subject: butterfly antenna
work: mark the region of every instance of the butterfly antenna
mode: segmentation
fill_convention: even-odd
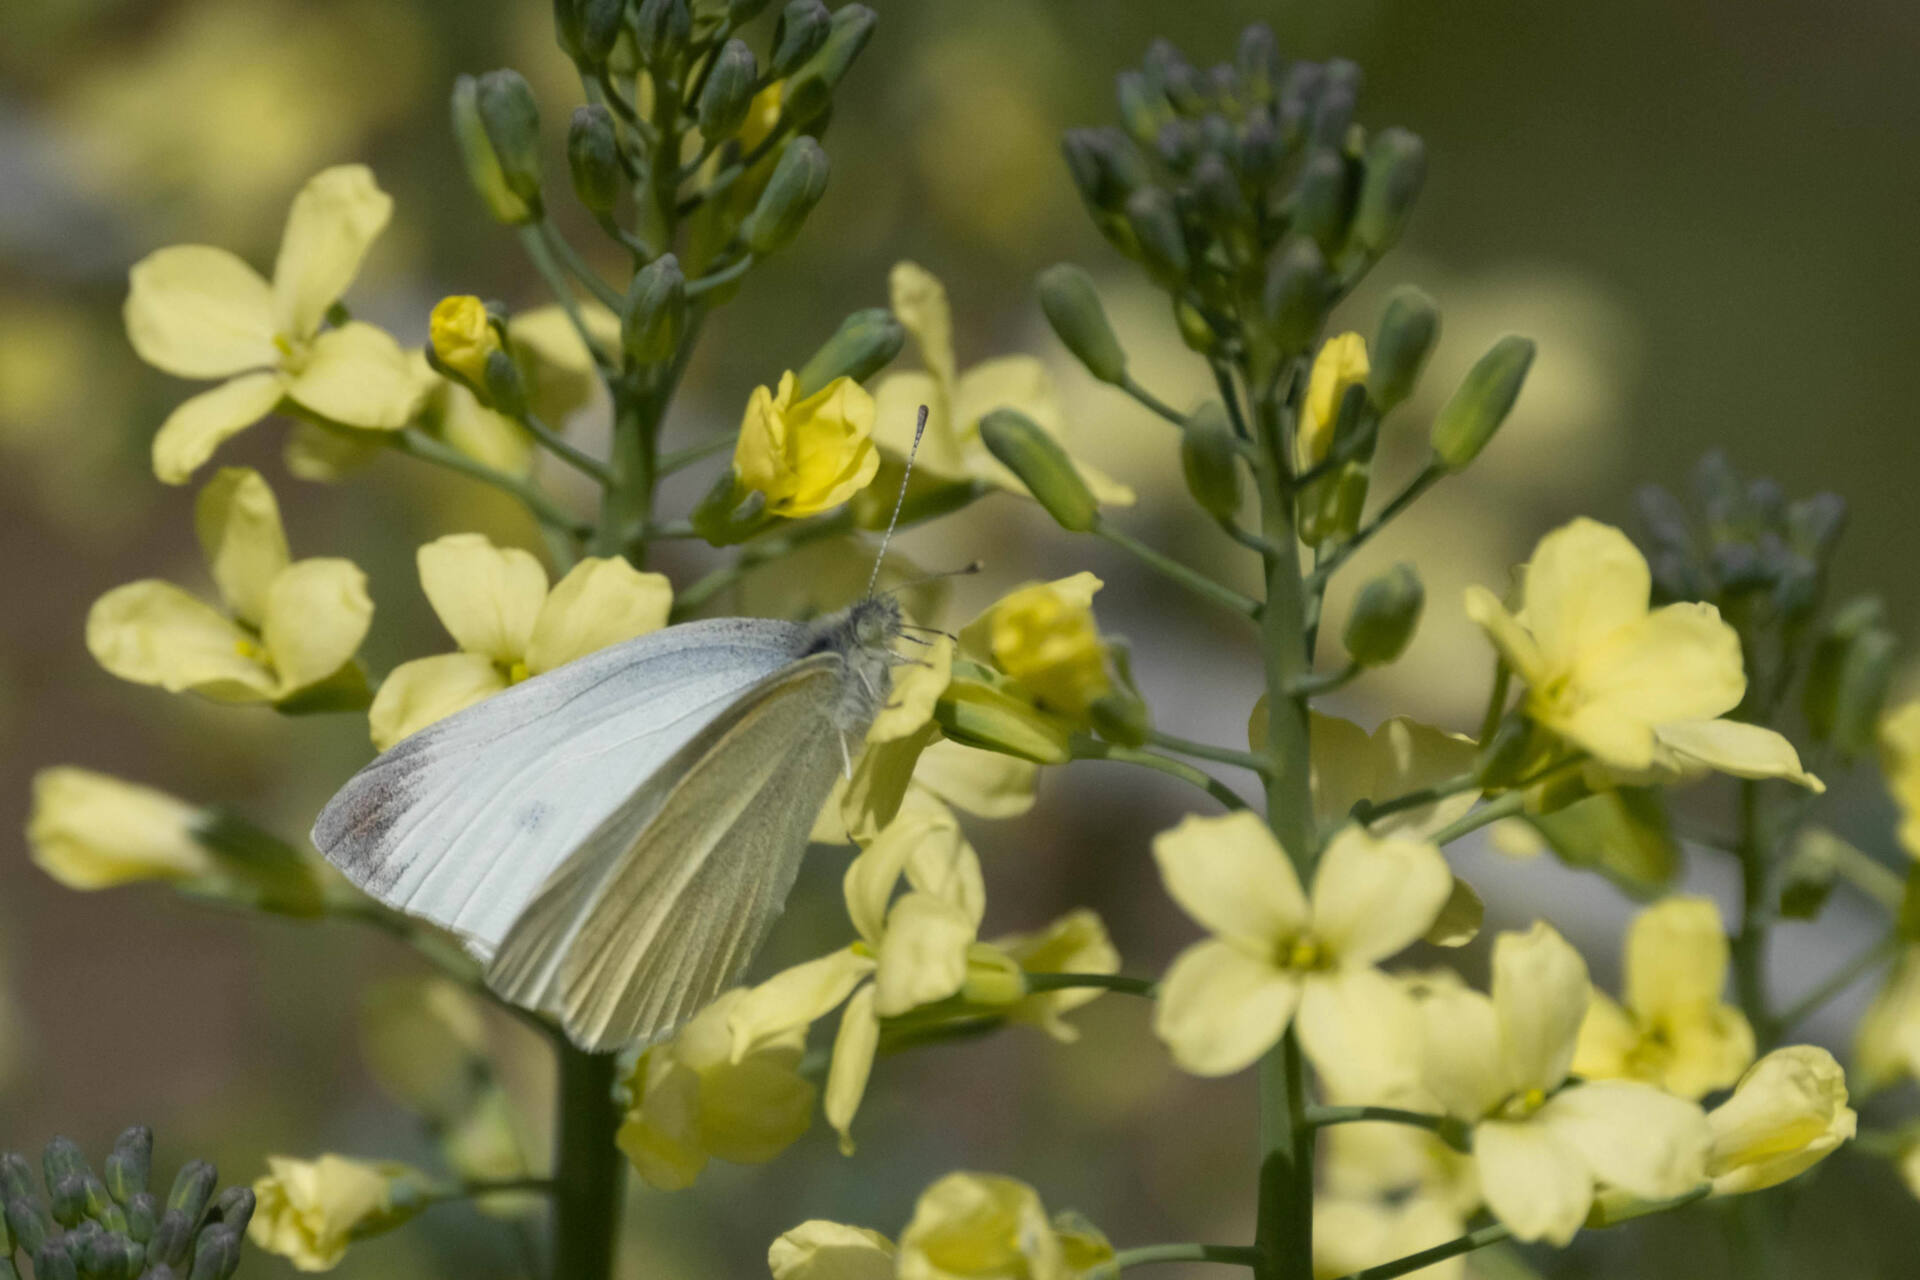
[[[873,597],[885,556],[903,507],[914,460],[928,421],[929,407],[923,403],[918,410],[915,432],[894,508],[880,546],[865,594],[867,600]]]

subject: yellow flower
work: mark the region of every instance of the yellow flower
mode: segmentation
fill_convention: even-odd
[[[769,1162],[807,1130],[816,1094],[814,1086],[797,1072],[804,1050],[805,1026],[796,1026],[754,1039],[736,1061],[728,1022],[746,991],[736,990],[726,993],[685,1025],[672,1040],[649,1047],[636,1061],[627,1079],[628,1106],[616,1140],[644,1181],[661,1190],[677,1190],[692,1185],[711,1157],[743,1165]]]
[[[1347,332],[1327,340],[1315,358],[1296,430],[1294,444],[1294,463],[1296,475],[1305,472],[1325,459],[1331,447],[1340,404],[1349,388],[1365,383],[1370,371],[1365,341],[1359,333]]]
[[[372,609],[361,570],[343,558],[291,560],[276,501],[263,478],[251,469],[227,468],[218,473],[201,492],[196,503],[196,530],[226,612],[219,611],[168,582],[148,579],[112,589],[93,604],[87,623],[87,647],[103,668],[120,678],[224,702],[280,702],[334,676],[351,662],[370,624]]]
[[[1901,814],[1898,832],[1899,843],[1915,858],[1920,858],[1920,699],[1908,703],[1890,713],[1881,724],[1880,737],[1882,770]]]
[[[273,1155],[268,1158],[269,1173],[253,1183],[258,1205],[248,1227],[248,1237],[257,1247],[289,1259],[298,1270],[314,1272],[332,1269],[343,1257],[349,1242],[398,1226],[423,1206],[424,1175],[404,1165],[390,1162],[370,1163],[326,1153],[314,1162]]]
[[[1472,1146],[1479,1185],[1491,1212],[1520,1239],[1564,1245],[1578,1232],[1594,1200],[1597,1182],[1647,1200],[1670,1199],[1702,1183],[1710,1132],[1699,1107],[1646,1084],[1621,1079],[1566,1085],[1589,987],[1586,965],[1576,951],[1543,922],[1526,932],[1501,934],[1494,945],[1492,997],[1460,988],[1436,987],[1418,1001],[1427,1087],[1448,1114],[1472,1125]]]
[[[1728,944],[1717,905],[1702,897],[1670,897],[1641,912],[1629,928],[1625,946],[1625,1007],[1594,988],[1581,1029],[1571,1071],[1584,1078],[1630,1078],[1646,1081],[1680,1097],[1694,1099],[1732,1084],[1754,1059],[1754,1034],[1741,1010],[1721,1000],[1729,961]]]
[[[91,890],[144,880],[185,880],[212,874],[217,869],[213,857],[196,838],[201,818],[199,809],[163,792],[76,767],[64,766],[40,770],[34,777],[27,836],[35,863],[58,882],[72,889]]]
[[[431,311],[429,327],[429,341],[435,355],[442,364],[476,385],[484,385],[486,364],[490,354],[501,347],[482,300],[473,295],[456,295],[443,298]]]
[[[1009,957],[1024,973],[1079,973],[1112,974],[1119,972],[1121,959],[1099,915],[1085,908],[1070,912],[1039,931],[996,938],[989,945]],[[1064,1021],[1064,1015],[1100,997],[1101,989],[1088,987],[1025,995],[1006,1010],[1009,1021],[1033,1024],[1059,1042],[1070,1043],[1078,1039],[1079,1029]]]
[[[1247,1067],[1275,1043],[1297,1016],[1302,1045],[1315,1062],[1383,1052],[1378,1040],[1397,1038],[1404,996],[1374,965],[1422,937],[1446,901],[1454,879],[1439,851],[1428,843],[1396,838],[1378,839],[1354,826],[1335,835],[1320,859],[1309,900],[1286,853],[1257,815],[1243,811],[1216,818],[1190,817],[1154,839],[1154,854],[1168,892],[1185,911],[1215,935],[1178,956],[1161,986],[1154,1027],[1182,1068],[1197,1075],[1222,1076]]]
[[[878,1231],[817,1219],[805,1222],[776,1239],[769,1250],[769,1266],[773,1280],[894,1280],[896,1251],[892,1242]]]
[[[459,647],[459,652],[410,661],[395,669],[381,686],[368,713],[373,741],[382,751],[418,730],[529,677],[665,625],[671,606],[671,585],[663,575],[638,571],[621,557],[582,559],[549,593],[547,575],[536,558],[522,549],[497,547],[481,534],[454,534],[422,546],[417,557],[422,586],[434,610]]]
[[[873,398],[850,378],[840,377],[806,399],[795,401],[795,375],[788,371],[782,375],[776,392],[762,386],[753,391],[741,425],[733,465],[740,484],[765,495],[768,512],[781,517],[799,518],[839,506],[872,481],[880,460],[871,438],[876,418]]]
[[[1332,1280],[1436,1246],[1466,1233],[1466,1220],[1456,1208],[1436,1198],[1419,1194],[1396,1200],[1322,1194],[1315,1197],[1313,1211],[1313,1273],[1317,1280]],[[1458,1280],[1466,1275],[1465,1257],[1455,1257],[1406,1274],[1423,1280]],[[1384,1128],[1389,1126],[1342,1126],[1349,1128]]]
[[[1905,1078],[1920,1079],[1920,946],[1908,946],[1895,962],[1886,981],[1856,1027],[1854,1051],[1856,1081],[1862,1093],[1870,1093]]]
[[[993,608],[988,628],[994,664],[1031,692],[1039,706],[1076,718],[1085,717],[1092,703],[1111,689],[1104,650],[1090,605],[1102,582],[1091,574],[1081,574],[1057,583],[1037,583],[1020,588],[1002,598]]]
[[[1821,791],[1821,782],[1804,772],[1790,742],[1768,728],[1718,718],[1739,704],[1747,687],[1738,635],[1708,603],[1678,603],[1650,611],[1650,573],[1644,557],[1620,531],[1583,517],[1544,536],[1524,571],[1523,608],[1510,615],[1491,591],[1469,587],[1465,607],[1529,688],[1524,707],[1533,720],[1589,755],[1601,765],[1632,777],[1671,780],[1713,770],[1748,778],[1784,778]]]
[[[955,1172],[938,1180],[922,1193],[909,1224],[901,1234],[895,1275],[902,1280],[1067,1280],[1072,1274],[1062,1241],[1049,1220],[1038,1193],[1029,1185],[1008,1177]]]
[[[392,430],[407,424],[425,392],[406,354],[389,334],[360,321],[322,330],[328,311],[351,283],[369,246],[389,220],[392,203],[363,165],[329,168],[308,182],[293,202],[271,285],[237,256],[223,249],[200,245],[172,246],[149,255],[133,267],[124,318],[130,340],[144,361],[179,377],[229,380],[188,400],[170,414],[153,442],[153,469],[165,483],[184,483],[222,442],[268,414],[284,397],[327,419],[352,427]]]
[[[958,372],[952,340],[952,320],[945,289],[938,279],[913,262],[900,262],[890,275],[891,306],[896,317],[918,343],[926,371],[890,373],[875,388],[878,411],[876,442],[896,458],[904,459],[912,447],[918,407],[926,404],[930,414],[915,462],[915,472],[946,482],[981,479],[1012,492],[1025,494],[1025,487],[990,454],[980,436],[979,423],[984,414],[1001,407],[1017,409],[1054,437],[1064,438],[1064,415],[1053,379],[1040,360],[1023,354],[992,359]],[[1101,505],[1132,505],[1134,493],[1077,458],[1074,465]]]
[[[1855,1135],[1858,1117],[1849,1106],[1845,1072],[1826,1049],[1809,1045],[1791,1045],[1766,1054],[1740,1078],[1731,1096],[1707,1115],[1713,1138],[1707,1169],[1716,1195],[1738,1194],[1768,1188],[1798,1175]]]

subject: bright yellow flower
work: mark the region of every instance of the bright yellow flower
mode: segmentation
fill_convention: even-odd
[[[484,385],[486,364],[490,354],[501,347],[483,301],[474,295],[453,295],[445,298],[435,305],[430,315],[429,342],[440,363],[477,385]]]
[[[1327,340],[1318,353],[1312,366],[1305,398],[1302,404],[1294,442],[1294,463],[1296,474],[1305,472],[1325,459],[1331,447],[1340,404],[1348,389],[1366,382],[1370,369],[1365,342],[1359,333],[1347,332]]]
[[[1419,1194],[1395,1200],[1321,1194],[1315,1197],[1313,1211],[1313,1273],[1317,1280],[1332,1280],[1436,1246],[1464,1234],[1467,1221],[1455,1207],[1435,1198]],[[1465,1257],[1457,1257],[1405,1274],[1423,1280],[1459,1280],[1466,1275]],[[1349,1128],[1384,1128],[1389,1126],[1342,1126]]]
[[[1713,1138],[1707,1169],[1717,1196],[1765,1189],[1798,1175],[1856,1134],[1857,1114],[1849,1107],[1845,1072],[1826,1049],[1809,1045],[1793,1045],[1766,1054],[1741,1077],[1730,1097],[1707,1115]]]
[[[880,460],[871,438],[876,418],[873,398],[851,378],[839,377],[811,396],[795,402],[795,376],[790,372],[782,373],[777,392],[762,386],[753,391],[741,425],[733,465],[740,484],[765,495],[769,513],[795,519],[839,506],[872,481]]]
[[[364,254],[390,218],[392,203],[363,165],[328,168],[307,184],[293,202],[271,285],[237,256],[223,249],[196,245],[170,247],[151,254],[133,267],[124,318],[130,340],[143,360],[178,377],[230,380],[188,400],[170,414],[152,444],[155,473],[165,483],[184,483],[222,442],[271,412],[284,396],[327,419],[352,427],[392,430],[408,423],[426,390],[397,342],[382,330],[358,321],[322,330],[328,312],[356,276]]]
[[[892,1242],[878,1231],[817,1219],[802,1223],[776,1239],[769,1250],[768,1262],[773,1280],[894,1280],[896,1251]]]
[[[1901,814],[1897,837],[1907,852],[1920,859],[1920,699],[1908,703],[1890,713],[1881,725],[1880,736],[1882,770]]]
[[[516,548],[498,548],[481,534],[454,534],[421,547],[417,557],[422,586],[434,610],[459,647],[459,652],[410,661],[395,669],[381,686],[368,713],[374,743],[382,751],[418,730],[527,678],[665,625],[671,606],[671,585],[663,575],[638,571],[621,557],[582,559],[549,593],[547,575],[534,555]]]
[[[1427,1087],[1448,1114],[1470,1124],[1477,1177],[1488,1207],[1519,1239],[1564,1245],[1578,1232],[1594,1200],[1596,1184],[1615,1187],[1646,1200],[1670,1199],[1702,1183],[1710,1134],[1698,1106],[1637,1081],[1612,1080],[1566,1085],[1589,988],[1586,965],[1576,951],[1543,922],[1526,932],[1501,934],[1494,945],[1492,997],[1460,988],[1436,987],[1419,1000]]]
[[[911,450],[919,405],[927,406],[930,414],[914,465],[916,472],[944,481],[985,480],[1011,492],[1025,494],[1025,488],[987,449],[979,434],[980,418],[998,407],[1021,411],[1045,431],[1064,442],[1064,415],[1055,384],[1042,361],[1022,354],[991,359],[962,372],[957,369],[949,304],[942,282],[915,263],[900,262],[890,275],[891,306],[896,318],[918,343],[926,371],[889,373],[875,388],[878,411],[875,441],[896,458],[904,459]],[[1076,458],[1075,466],[1100,505],[1126,506],[1134,503],[1133,491]]]
[[[1315,1062],[1383,1052],[1378,1040],[1398,1038],[1403,995],[1375,965],[1422,937],[1446,901],[1454,879],[1438,849],[1422,841],[1373,837],[1358,827],[1345,828],[1331,840],[1316,869],[1310,900],[1286,853],[1257,815],[1242,811],[1215,818],[1190,817],[1154,839],[1153,851],[1168,892],[1185,911],[1215,935],[1183,952],[1166,975],[1156,1007],[1155,1029],[1182,1068],[1197,1075],[1229,1075],[1255,1062],[1297,1019],[1302,1045]]]
[[[922,1193],[909,1224],[901,1234],[895,1275],[902,1280],[1067,1280],[1071,1275],[1062,1241],[1049,1220],[1039,1195],[1030,1185],[1007,1177],[955,1172],[938,1180]]]
[[[361,570],[343,558],[291,560],[276,501],[263,478],[251,469],[227,468],[218,473],[201,492],[196,503],[196,530],[226,612],[219,611],[168,582],[148,579],[112,589],[93,604],[87,623],[87,648],[107,671],[124,679],[224,702],[280,702],[337,674],[350,663],[369,627],[373,608]]]
[[[213,857],[195,837],[202,817],[198,808],[163,792],[75,766],[42,769],[34,775],[27,837],[35,863],[58,882],[72,889],[91,890],[144,880],[185,880],[210,875],[217,869]]]
[[[1092,703],[1111,689],[1106,653],[1092,614],[1092,598],[1102,585],[1098,578],[1084,573],[1056,583],[1036,583],[1018,589],[1003,597],[992,609],[989,625],[990,646],[995,665],[1032,693],[1038,706],[1075,718],[1085,717]]]
[[[804,1051],[805,1026],[795,1026],[755,1039],[735,1061],[729,1021],[745,990],[727,992],[690,1021],[669,1041],[651,1046],[637,1059],[627,1080],[628,1106],[616,1140],[644,1181],[657,1188],[672,1191],[690,1186],[711,1157],[739,1164],[765,1164],[807,1130],[817,1090],[796,1070]]]
[[[1887,979],[1856,1027],[1854,1049],[1855,1079],[1863,1094],[1872,1092],[1906,1078],[1920,1080],[1920,946],[1908,946],[1896,960]]]
[[[1595,988],[1581,1029],[1571,1072],[1586,1078],[1638,1078],[1689,1100],[1732,1085],[1753,1060],[1756,1040],[1743,1012],[1722,1000],[1730,953],[1718,908],[1710,899],[1672,896],[1642,911],[1630,925],[1625,944],[1625,1007]]]
[[[1638,778],[1671,780],[1713,770],[1748,778],[1784,778],[1821,791],[1819,780],[1804,772],[1788,740],[1764,727],[1719,719],[1743,698],[1746,682],[1738,635],[1708,603],[1677,603],[1650,611],[1650,573],[1644,557],[1621,531],[1582,517],[1544,536],[1524,571],[1523,608],[1510,615],[1495,595],[1481,587],[1468,588],[1465,607],[1528,687],[1525,710],[1537,722],[1609,769]]]
[[[327,1153],[314,1162],[279,1156],[268,1157],[269,1173],[254,1182],[257,1207],[248,1227],[248,1237],[258,1248],[289,1259],[298,1270],[313,1272],[330,1270],[340,1262],[350,1242],[398,1226],[423,1206],[424,1175],[405,1165],[391,1162],[369,1163]]]

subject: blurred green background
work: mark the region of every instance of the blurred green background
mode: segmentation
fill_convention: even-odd
[[[1096,272],[1144,383],[1183,408],[1208,387],[1160,308],[1086,223],[1056,150],[1061,130],[1111,118],[1111,78],[1164,34],[1202,63],[1226,56],[1245,21],[1272,21],[1288,55],[1353,57],[1367,72],[1361,120],[1409,125],[1428,139],[1431,177],[1411,234],[1347,311],[1368,332],[1382,286],[1412,280],[1441,301],[1444,336],[1424,393],[1429,408],[1498,333],[1529,333],[1542,350],[1522,406],[1486,459],[1368,553],[1371,562],[1415,556],[1430,587],[1427,626],[1406,662],[1349,703],[1358,719],[1407,710],[1467,729],[1484,694],[1485,651],[1458,614],[1459,587],[1500,577],[1541,532],[1579,511],[1626,522],[1634,484],[1671,483],[1709,446],[1800,494],[1830,487],[1854,504],[1839,586],[1885,594],[1896,628],[1912,632],[1920,532],[1909,496],[1920,469],[1913,418],[1920,196],[1920,9],[1897,3],[1342,4],[1277,6],[1232,0],[877,0],[881,27],[834,109],[831,188],[798,244],[763,268],[709,330],[673,424],[686,439],[732,429],[749,390],[801,361],[849,309],[885,303],[888,266],[909,256],[948,281],[962,363],[1021,349],[1055,363],[1086,452],[1143,492],[1131,526],[1200,558],[1222,549],[1184,516],[1170,432],[1069,367],[1034,305],[1032,275],[1064,257]],[[577,97],[542,0],[19,0],[0,9],[0,708],[0,829],[19,831],[33,769],[74,762],[235,808],[292,836],[368,752],[363,719],[290,720],[122,686],[92,665],[80,638],[89,602],[135,576],[201,582],[185,491],[156,484],[145,462],[152,431],[186,389],[137,363],[117,323],[129,264],[170,242],[221,243],[266,266],[292,191],[324,165],[364,159],[399,207],[351,298],[357,311],[418,343],[432,302],[449,291],[540,303],[533,273],[473,200],[450,146],[444,98],[455,73],[515,65],[541,92],[552,141]],[[38,874],[13,836],[0,863],[0,1144],[26,1147],[65,1131],[97,1152],[128,1122],[155,1126],[164,1163],[203,1153],[244,1181],[270,1151],[431,1158],[429,1144],[371,1085],[355,1046],[360,986],[413,963],[379,938],[197,911],[156,890],[74,895]],[[953,1166],[1016,1173],[1131,1242],[1245,1236],[1253,1177],[1251,1082],[1177,1079],[1135,1009],[1106,999],[1084,1011],[1078,1050],[1018,1034],[881,1064],[850,1162],[819,1131],[766,1169],[713,1168],[690,1193],[635,1193],[629,1275],[757,1274],[772,1236],[811,1215],[898,1229],[919,1187]],[[1031,818],[975,832],[989,869],[989,932],[1034,926],[1081,901],[1102,911],[1132,972],[1157,972],[1188,932],[1150,877],[1145,842],[1186,797],[1086,767],[1048,782]],[[1258,677],[1211,618],[1007,501],[908,542],[933,567],[985,556],[989,574],[956,590],[956,619],[1019,579],[1091,566],[1108,578],[1101,620],[1136,643],[1143,684],[1169,730],[1237,743]],[[222,454],[266,469],[285,507],[296,554],[349,554],[369,570],[378,611],[367,653],[376,668],[446,647],[413,579],[412,546],[459,528],[535,540],[483,492],[390,462],[337,489],[287,478],[270,428]],[[1826,1274],[1908,1276],[1919,1213],[1884,1168],[1842,1159],[1780,1205],[1795,1214],[1796,1258]],[[519,1275],[507,1229],[454,1207],[349,1255],[342,1277]],[[1498,923],[1546,913],[1583,944],[1604,978],[1628,907],[1598,881],[1485,860],[1472,864]],[[1726,1275],[1719,1239],[1695,1215],[1580,1242],[1553,1274]],[[812,860],[765,968],[842,941],[836,851]],[[543,1048],[505,1022],[496,1031],[537,1150],[545,1135]],[[1870,779],[1836,783],[1837,823],[1884,848],[1885,804]],[[1782,963],[1824,973],[1827,946],[1789,931]],[[255,1255],[248,1274],[281,1275],[285,1264]]]

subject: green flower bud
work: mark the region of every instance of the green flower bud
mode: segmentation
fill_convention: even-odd
[[[1376,136],[1368,148],[1363,179],[1351,233],[1354,243],[1376,257],[1398,240],[1423,185],[1426,165],[1424,142],[1416,135],[1401,128],[1387,128]]]
[[[904,344],[905,331],[890,311],[884,308],[870,308],[850,314],[833,334],[796,373],[795,400],[802,400],[823,389],[839,377],[846,376],[857,382],[865,382],[898,355]]]
[[[1482,451],[1505,419],[1517,399],[1535,353],[1535,344],[1529,339],[1509,335],[1500,339],[1474,366],[1431,425],[1430,440],[1437,459],[1449,472],[1463,470]]]
[[[763,256],[785,246],[797,235],[801,225],[823,194],[831,168],[825,152],[813,138],[804,136],[788,141],[757,204],[740,227],[741,236],[755,254]]]
[[[0,1202],[9,1202],[15,1199],[31,1200],[35,1193],[31,1167],[23,1155],[13,1152],[8,1152],[0,1156]]]
[[[1235,153],[1236,167],[1244,179],[1258,188],[1270,181],[1278,171],[1284,148],[1284,143],[1269,113],[1263,109],[1249,114],[1239,127]]]
[[[1282,67],[1277,40],[1270,26],[1264,23],[1253,23],[1242,31],[1236,50],[1236,65],[1242,91],[1251,102],[1266,103],[1272,99],[1281,77]]]
[[[598,215],[611,214],[627,179],[621,162],[611,113],[602,103],[577,107],[571,119],[567,142],[567,158],[574,191],[582,206]]]
[[[233,1274],[239,1264],[241,1247],[239,1234],[229,1227],[223,1225],[209,1228],[200,1234],[196,1243],[189,1280],[225,1280]]]
[[[934,718],[946,737],[956,742],[1044,764],[1062,764],[1070,758],[1069,732],[1051,718],[1038,713],[1031,704],[983,680],[956,678],[935,704]]]
[[[107,1230],[123,1232],[128,1224],[124,1212],[111,1198],[105,1185],[99,1178],[89,1173],[84,1180],[85,1211],[88,1217],[98,1222]]]
[[[105,1163],[105,1183],[110,1194],[123,1205],[128,1203],[131,1197],[147,1189],[151,1165],[153,1138],[151,1129],[145,1126],[132,1126],[125,1130],[117,1139]]]
[[[1359,67],[1346,59],[1335,58],[1328,61],[1324,66],[1312,117],[1310,136],[1316,146],[1338,149],[1343,146],[1354,114],[1362,76]]]
[[[651,66],[670,66],[685,52],[692,28],[692,18],[686,0],[641,0],[633,29],[639,56]]]
[[[1325,258],[1313,241],[1299,236],[1290,239],[1270,267],[1263,291],[1263,308],[1275,342],[1283,354],[1295,354],[1304,350],[1321,324],[1328,301],[1329,282]]]
[[[1803,692],[1803,711],[1813,740],[1831,742],[1848,758],[1873,751],[1877,727],[1885,704],[1898,645],[1895,635],[1883,624],[1884,612],[1878,599],[1868,597],[1854,600],[1837,613],[1816,645]]]
[[[169,1213],[177,1210],[184,1214],[190,1223],[197,1225],[211,1200],[213,1190],[217,1182],[217,1172],[214,1166],[205,1160],[196,1159],[189,1161],[178,1171],[169,1194],[167,1204]]]
[[[731,24],[737,27],[749,22],[766,9],[771,0],[731,0],[728,9],[728,19]]]
[[[991,410],[980,421],[979,434],[989,451],[1018,478],[1043,508],[1064,528],[1074,532],[1088,532],[1097,520],[1098,506],[1086,484],[1060,445],[1024,414],[1008,407]]]
[[[1094,700],[1088,709],[1094,730],[1103,739],[1124,746],[1137,748],[1144,745],[1151,730],[1150,716],[1144,701],[1129,692],[1116,690]]]
[[[149,1259],[171,1266],[178,1266],[185,1262],[193,1239],[196,1222],[189,1219],[184,1209],[169,1208],[162,1214],[146,1247]]]
[[[144,1259],[144,1250],[137,1244],[121,1235],[108,1231],[89,1239],[79,1264],[90,1280],[133,1280],[140,1273]]]
[[[1152,145],[1163,127],[1175,118],[1170,104],[1143,72],[1127,70],[1117,78],[1116,89],[1121,118],[1128,132],[1142,145]]]
[[[37,1254],[46,1244],[52,1232],[52,1224],[38,1205],[24,1197],[15,1197],[8,1200],[4,1211],[10,1235],[19,1248],[29,1254]]]
[[[736,132],[744,120],[751,105],[758,72],[757,62],[751,48],[742,40],[735,38],[728,41],[717,54],[697,102],[696,116],[702,134],[709,140],[724,138]]]
[[[576,7],[577,17],[577,53],[579,60],[596,65],[606,61],[622,33],[629,0],[578,0]]]
[[[1091,374],[1102,382],[1120,386],[1126,378],[1127,357],[1110,325],[1090,275],[1072,263],[1059,263],[1047,269],[1037,278],[1041,306],[1054,332]]]
[[[89,1172],[84,1155],[76,1143],[63,1136],[57,1136],[48,1142],[43,1153],[43,1176],[50,1191],[56,1182],[69,1175],[83,1177]]]
[[[214,1215],[219,1222],[244,1235],[257,1206],[257,1197],[252,1188],[245,1186],[231,1186],[223,1190],[215,1202]]]
[[[789,77],[824,45],[831,27],[832,16],[823,0],[792,0],[783,9],[776,23],[770,67],[773,78],[784,79]]]
[[[684,332],[687,307],[686,282],[676,256],[671,253],[662,255],[635,274],[629,286],[622,326],[623,343],[629,361],[637,365],[658,364],[672,357]]]
[[[489,404],[499,412],[511,418],[521,419],[527,414],[526,392],[520,371],[514,360],[504,349],[497,348],[488,353],[484,367],[483,386]]]
[[[78,1270],[75,1262],[61,1242],[49,1241],[34,1252],[34,1270],[35,1280],[78,1280]]]
[[[1309,156],[1304,165],[1296,188],[1298,203],[1294,226],[1297,231],[1312,238],[1324,253],[1332,253],[1344,239],[1354,211],[1356,194],[1347,159],[1336,151],[1320,150]]]
[[[579,60],[583,55],[582,29],[583,19],[580,11],[583,0],[553,0],[553,11],[558,43],[569,58]]]
[[[1122,132],[1110,127],[1069,130],[1063,139],[1062,148],[1073,180],[1087,206],[1096,213],[1119,214],[1124,210],[1128,196],[1151,180],[1151,173],[1144,158]]]
[[[1415,633],[1424,605],[1424,588],[1413,566],[1401,562],[1369,581],[1358,592],[1343,634],[1343,644],[1354,661],[1366,667],[1382,666],[1398,659]]]
[[[763,529],[773,519],[766,513],[766,496],[760,490],[748,490],[731,468],[718,475],[707,493],[690,513],[690,523],[698,535],[713,546],[735,545]]]
[[[878,18],[873,10],[862,4],[847,4],[833,14],[826,40],[791,76],[783,102],[783,110],[801,126],[814,120],[827,110],[834,92],[871,36]]]
[[[539,151],[539,112],[529,84],[517,71],[501,68],[478,77],[476,102],[479,118],[506,186],[532,209],[539,209],[541,197],[541,181]]]
[[[1206,401],[1188,417],[1181,439],[1181,460],[1187,487],[1199,506],[1216,520],[1229,521],[1237,515],[1242,501],[1239,448],[1225,408],[1219,401]]]
[[[1185,284],[1190,273],[1191,263],[1184,231],[1173,194],[1161,188],[1149,186],[1136,191],[1124,202],[1127,220],[1137,238],[1142,262],[1163,286],[1174,288]]]
[[[1388,297],[1370,352],[1371,365],[1367,391],[1378,411],[1384,413],[1403,403],[1412,392],[1437,340],[1440,322],[1436,304],[1424,292],[1409,284],[1396,288]]]
[[[146,1191],[140,1191],[129,1196],[126,1202],[127,1234],[134,1240],[144,1245],[152,1238],[159,1216],[157,1204],[152,1194]]]

